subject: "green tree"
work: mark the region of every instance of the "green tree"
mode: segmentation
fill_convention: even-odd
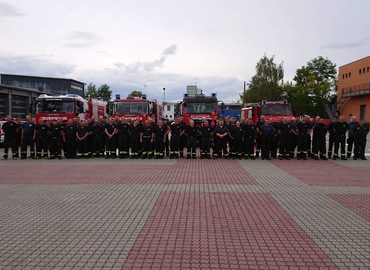
[[[111,91],[109,86],[106,84],[104,84],[99,87],[97,92],[98,98],[100,98],[106,101],[109,101],[111,99],[112,91]]]
[[[274,56],[269,58],[265,54],[256,65],[256,74],[252,77],[250,82],[249,82],[247,91],[240,95],[241,99],[244,103],[259,102],[263,100],[273,101],[282,99],[283,89],[283,82],[284,74],[283,63],[277,64],[274,61]]]
[[[90,82],[87,87],[86,91],[85,92],[85,97],[96,97],[98,96],[97,93],[96,85],[91,82]]]
[[[142,91],[138,90],[135,90],[131,92],[128,96],[129,97],[137,97],[141,98],[142,96]]]
[[[301,114],[308,114],[312,116],[317,115],[326,116],[325,105],[328,104],[334,104],[336,101],[335,94],[337,86],[337,76],[336,65],[328,59],[320,56],[308,62],[307,65],[297,69],[294,79],[296,83],[293,88],[285,87],[285,92],[294,91],[286,95],[289,96],[288,100],[292,103],[293,107],[302,109]],[[303,105],[302,102],[306,102]]]

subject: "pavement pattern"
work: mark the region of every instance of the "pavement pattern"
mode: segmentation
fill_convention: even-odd
[[[200,269],[370,269],[370,161],[264,160],[168,160],[107,160],[101,159],[79,160],[28,160],[0,160],[0,269]]]

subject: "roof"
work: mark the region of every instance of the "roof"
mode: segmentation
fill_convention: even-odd
[[[359,62],[364,60],[368,58],[369,58],[370,61],[370,56],[368,56],[363,58],[362,58],[351,62],[341,66],[338,68],[344,67],[348,65],[350,65],[356,62]]]
[[[72,81],[83,84],[87,84],[86,83],[72,79],[66,78],[47,77],[39,76],[24,75],[16,74],[5,74],[1,73],[0,76],[13,76],[24,77],[35,78],[48,79],[61,80],[65,80]]]

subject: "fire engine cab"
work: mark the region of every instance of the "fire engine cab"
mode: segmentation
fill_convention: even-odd
[[[107,102],[95,99],[89,101],[76,94],[71,94],[54,96],[52,95],[43,94],[38,97],[35,100],[31,105],[31,113],[35,115],[37,123],[40,119],[45,120],[50,120],[54,119],[61,120],[65,120],[72,119],[76,117],[83,120],[92,116],[98,117],[100,116],[104,116],[105,108]]]
[[[107,104],[106,110],[108,114],[114,117],[121,117],[133,119],[139,117],[143,123],[144,121],[150,117],[154,120],[156,124],[157,122],[163,118],[163,108],[162,104],[155,99],[147,99],[145,94],[140,97],[132,97],[130,96],[126,98],[121,99],[119,95],[117,95],[115,100]]]
[[[247,120],[249,118],[253,118],[253,123],[257,123],[260,116],[263,115],[268,118],[271,118],[274,123],[279,122],[279,116],[293,117],[292,107],[286,100],[282,101],[269,101],[264,100],[260,103],[248,103],[245,107],[241,109],[241,119]]]

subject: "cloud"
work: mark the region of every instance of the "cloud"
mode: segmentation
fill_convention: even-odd
[[[321,49],[349,49],[363,46],[367,44],[370,39],[369,37],[357,41],[347,42],[338,42],[318,47]]]
[[[0,71],[3,73],[25,75],[39,76],[56,77],[65,77],[70,75],[74,70],[74,66],[70,65],[66,65],[59,63],[57,63],[50,59],[50,56],[46,55],[42,55],[32,56],[28,55],[18,56],[9,56],[8,54],[0,53]]]
[[[75,48],[93,46],[101,42],[103,39],[99,37],[95,34],[90,32],[78,31],[74,31],[66,35],[66,39],[70,41],[64,44],[64,46],[68,48]]]
[[[0,17],[7,17],[20,16],[24,16],[24,14],[19,11],[18,8],[17,8],[6,3],[0,2]]]
[[[138,61],[134,63],[125,64],[124,62],[115,62],[114,65],[116,67],[120,70],[123,71],[130,73],[148,72],[155,71],[157,68],[162,67],[168,56],[176,54],[177,48],[176,44],[172,44],[163,51],[161,56],[153,61],[145,62]]]

